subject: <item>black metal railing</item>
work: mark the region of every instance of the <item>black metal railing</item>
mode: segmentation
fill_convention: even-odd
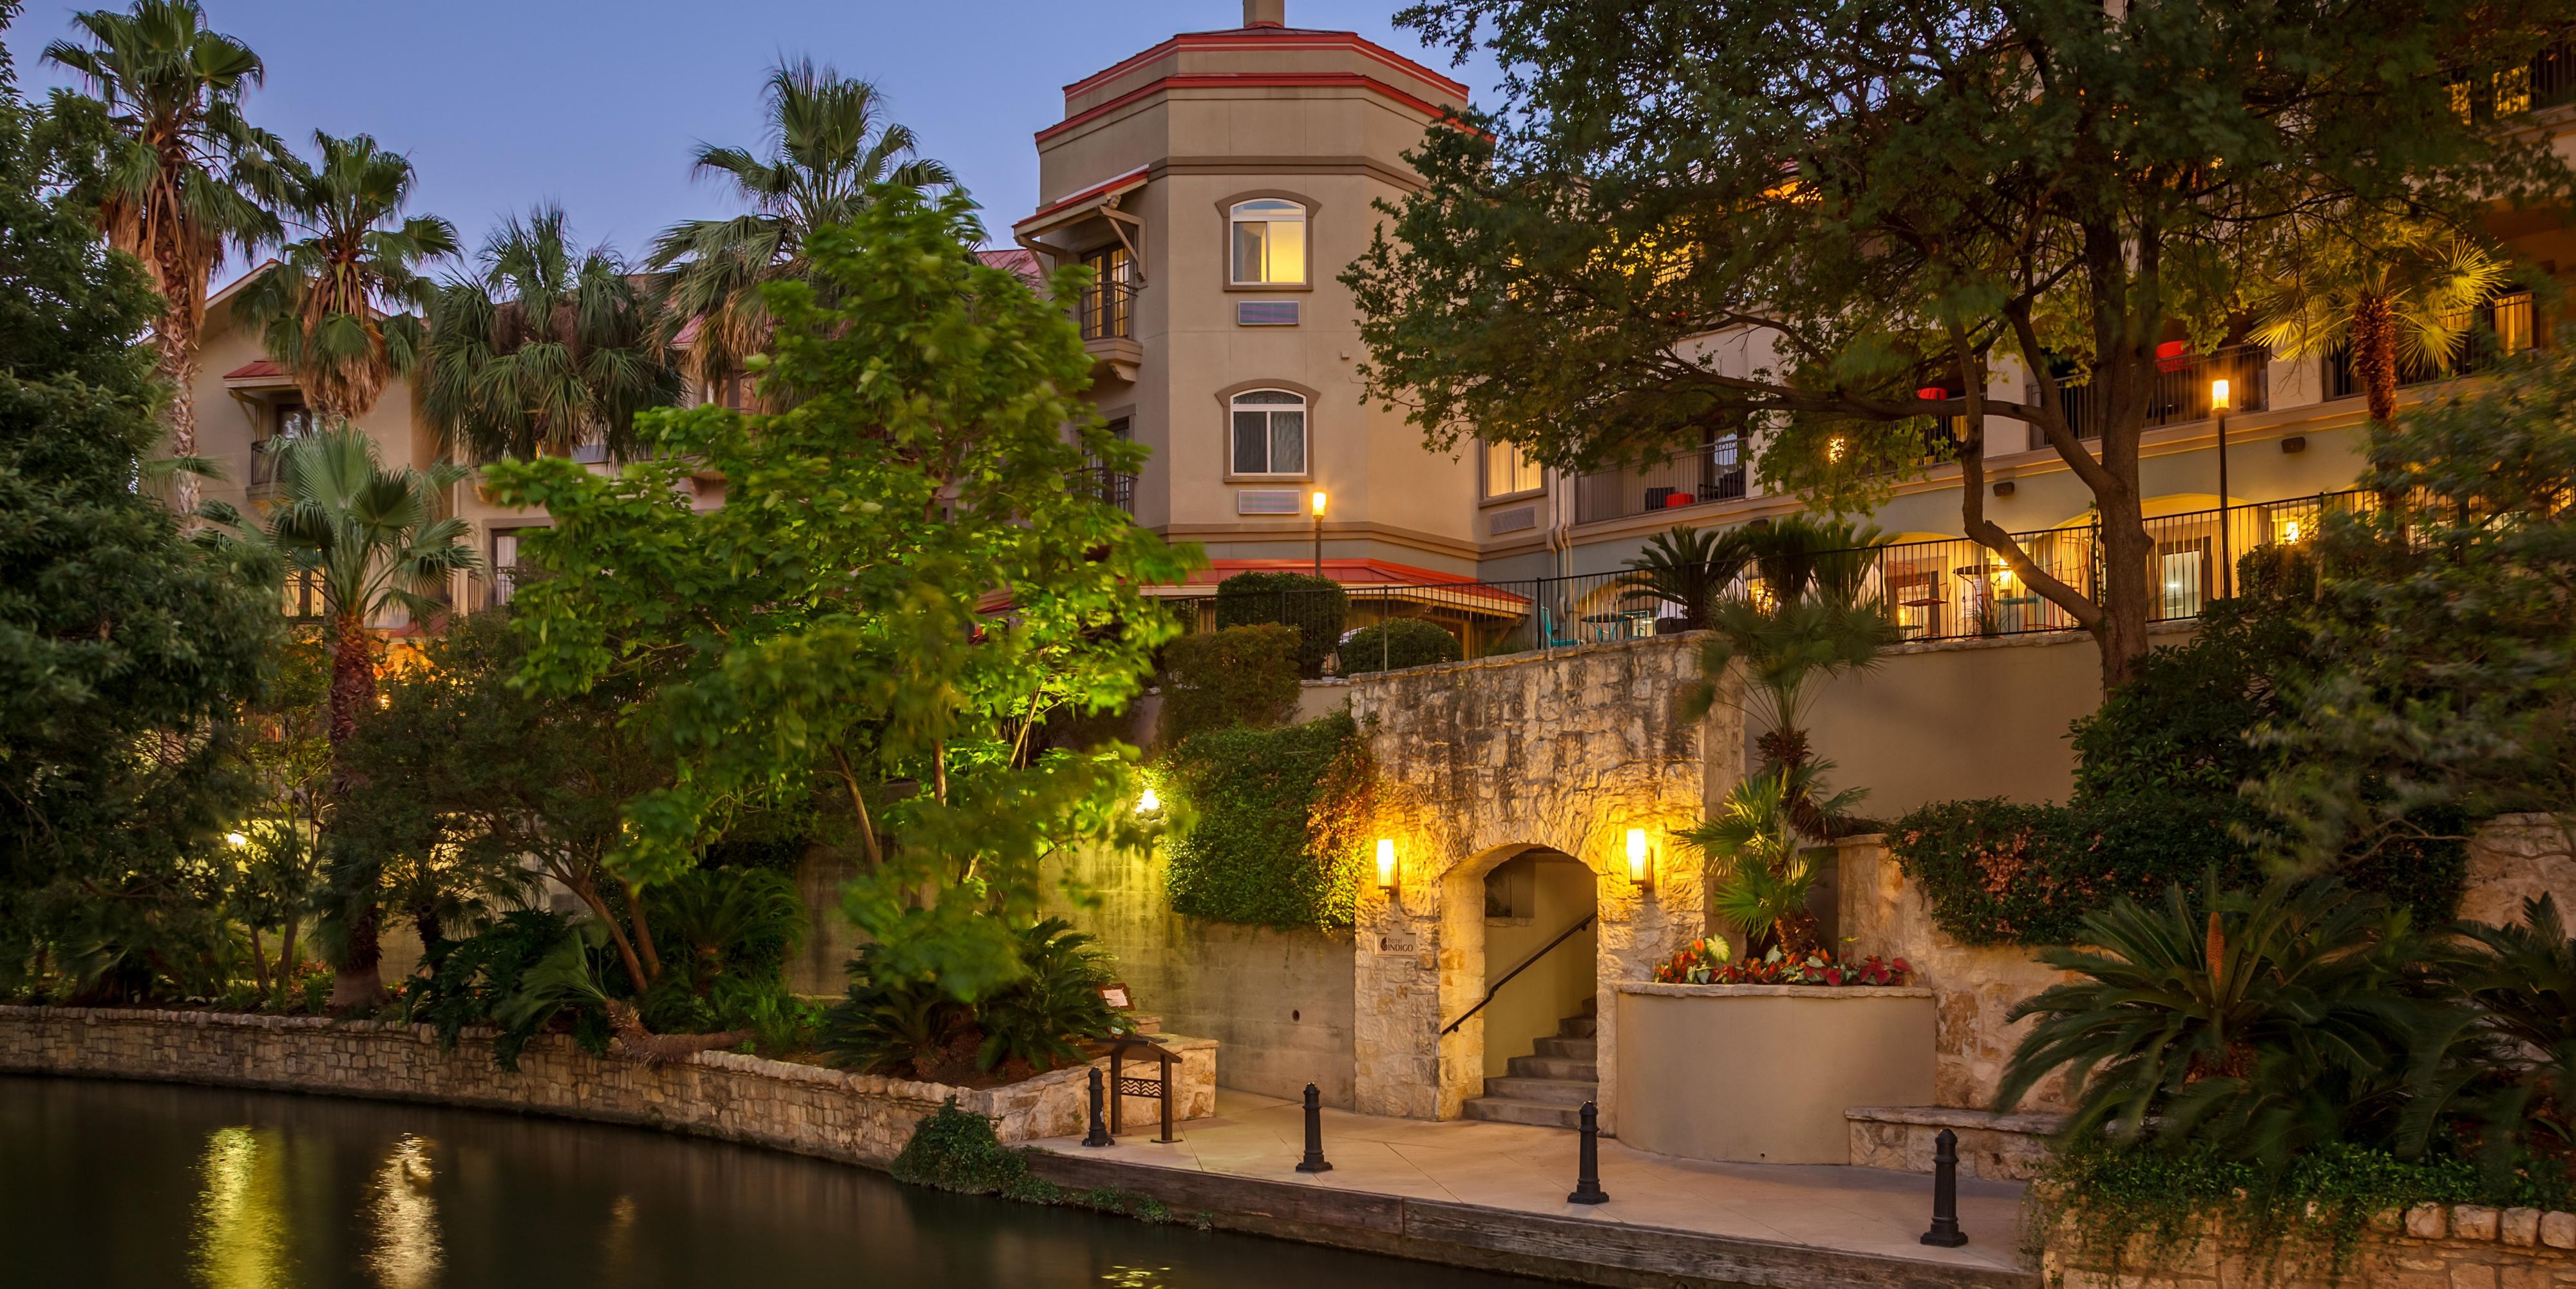
[[[2269,409],[2268,375],[2272,352],[2263,345],[2242,345],[2223,348],[2208,354],[2159,358],[2149,393],[2146,427],[2151,428],[2205,419],[2211,416],[2216,381],[2227,380],[2230,412],[2257,412]],[[2099,439],[2108,416],[2101,392],[2087,380],[2058,386],[2059,409],[2081,439]],[[2047,446],[2036,425],[2029,430],[2029,446],[2034,450]]]
[[[1083,340],[1134,339],[1134,286],[1123,282],[1100,282],[1084,290],[1078,299],[1076,312]]]
[[[2419,356],[2398,355],[2396,382],[2402,388],[2472,374],[2490,368],[2500,360],[2532,346],[2537,318],[2533,296],[2527,291],[2502,296],[2476,309],[2470,317],[2455,320],[2466,333],[2460,350],[2446,370]],[[2325,363],[2326,396],[2329,400],[2363,396],[2367,381],[2357,367],[2349,345],[2336,347]]]
[[[1439,1032],[1443,1037],[1455,1032],[1490,1003],[1504,986],[1596,920],[1597,910],[1587,913],[1490,985],[1480,1000]]]
[[[1748,492],[1749,476],[1745,443],[1739,438],[1729,438],[1667,455],[1644,464],[1579,476],[1575,482],[1576,523],[1586,523],[1744,498]]]
[[[1342,658],[1341,651],[1357,629],[1393,618],[1420,618],[1439,624],[1458,639],[1462,658],[1621,643],[1684,629],[1684,606],[1657,592],[1635,572],[1434,584],[1360,584],[1329,591],[1284,591],[1262,596],[1261,619],[1290,625],[1315,638],[1328,675],[1382,670],[1393,658]],[[1867,548],[1856,584],[1859,597],[1876,600],[1908,641],[1931,641],[2074,630],[2073,616],[2034,589],[1993,550],[1963,536]],[[2310,541],[2330,510],[2369,504],[2368,493],[2344,492],[2148,517],[2150,621],[2197,618],[2211,600],[2233,594],[2233,562],[2260,546]],[[2013,535],[2035,568],[2090,597],[2099,596],[2105,566],[2097,524],[2081,523]],[[1183,601],[1188,626],[1202,630],[1215,625],[1213,600]],[[1715,594],[1759,594],[1756,569],[1713,589]]]

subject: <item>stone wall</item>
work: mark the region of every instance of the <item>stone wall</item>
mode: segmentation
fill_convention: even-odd
[[[1352,1107],[1353,982],[1351,933],[1243,926],[1185,917],[1172,911],[1166,889],[1167,860],[1159,849],[1149,855],[1109,853],[1085,849],[1052,866],[1049,876],[1066,878],[1078,895],[1050,894],[1050,911],[1067,918],[1110,951],[1139,1011],[1156,1015],[1173,1031],[1211,1036],[1224,1044],[1227,1086],[1284,1098],[1298,1097],[1307,1083],[1316,1083],[1325,1105]]]
[[[529,1044],[515,1073],[495,1066],[488,1038],[468,1033],[452,1052],[442,1052],[431,1026],[199,1012],[0,1006],[0,1071],[145,1079],[419,1101],[648,1126],[882,1167],[902,1149],[917,1123],[953,1096],[961,1108],[991,1118],[1005,1143],[1080,1134],[1087,1118],[1087,1071],[1073,1067],[1000,1088],[970,1089],[850,1073],[729,1053],[706,1053],[657,1065],[581,1052],[566,1036],[541,1036]],[[1174,1040],[1183,1053],[1182,1116],[1213,1114],[1216,1044],[1208,1040]],[[1130,1099],[1130,1125],[1151,1121],[1152,1101]]]
[[[2017,1003],[2071,977],[2032,960],[2029,949],[2017,946],[1969,947],[1935,926],[1927,898],[1904,875],[1879,836],[1849,838],[1839,844],[1839,922],[1850,956],[1906,957],[1917,982],[1934,990],[1938,1000],[1935,1081],[1938,1106],[1984,1109],[1992,1102],[2005,1066],[2029,1023],[2007,1024],[2006,1016]],[[2022,1100],[2024,1110],[2063,1109],[2063,1081],[2052,1076]]]
[[[2050,1232],[2041,1256],[2043,1278],[2058,1289],[2109,1289],[2122,1285],[2174,1289],[2218,1289],[2261,1284],[2276,1289],[2569,1289],[2576,1286],[2576,1213],[2469,1206],[2425,1205],[2379,1215],[2342,1268],[2324,1265],[2331,1257],[2293,1254],[2267,1266],[2221,1240],[2205,1240],[2179,1258],[2149,1259],[2147,1249],[2132,1250],[2122,1260],[2124,1274],[2113,1276],[2108,1250],[2079,1252],[2063,1225]]]
[[[2481,828],[2470,840],[2465,888],[2459,913],[2462,918],[2496,924],[2519,922],[2524,899],[2553,894],[2562,917],[2576,922],[2576,853],[2571,853],[2571,832],[2576,832],[2576,818],[2563,819],[2543,814],[2501,816]]]
[[[1439,1031],[1482,999],[1487,981],[1483,878],[1495,865],[1536,846],[1580,859],[1597,877],[1596,997],[1600,1019],[1600,1097],[1605,1128],[1616,1130],[1615,1009],[1609,992],[1618,981],[1649,979],[1654,964],[1704,932],[1701,865],[1668,840],[1667,832],[1694,822],[1741,777],[1743,764],[1742,712],[1728,701],[1696,723],[1680,720],[1675,700],[1698,676],[1695,639],[1666,638],[1365,675],[1350,683],[1352,709],[1369,737],[1381,788],[1378,835],[1395,841],[1399,872],[1393,892],[1369,886],[1359,909],[1354,970],[1354,1105],[1364,1113],[1446,1119],[1479,1090],[1485,1065],[1481,1019],[1444,1038]],[[1632,827],[1651,839],[1652,890],[1631,881],[1624,839]]]

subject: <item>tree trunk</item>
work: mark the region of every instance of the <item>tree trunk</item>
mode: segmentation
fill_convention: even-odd
[[[360,713],[375,703],[376,685],[372,643],[362,618],[344,607],[334,617],[334,651],[331,682],[328,737],[335,759],[353,730]],[[370,880],[369,890],[354,894],[347,949],[336,969],[330,1005],[335,1012],[377,1006],[385,997],[380,968],[380,910]]]
[[[2148,650],[2149,599],[2155,592],[2153,539],[2144,526],[2137,500],[2131,495],[2116,511],[2110,498],[2102,498],[2100,540],[2103,587],[2098,599],[2101,610],[2100,627],[2095,633],[2102,664],[2102,685],[2105,695],[2131,677],[2137,659]]]
[[[269,977],[264,943],[257,925],[247,927],[250,944],[255,990],[258,996],[264,999],[269,996]]]
[[[197,372],[197,328],[192,319],[181,316],[186,310],[174,307],[158,320],[155,329],[157,355],[156,372],[171,388],[163,419],[169,433],[168,452],[171,457],[194,456],[198,450],[193,401],[193,382]],[[172,477],[172,508],[181,518],[183,530],[194,529],[194,515],[201,500],[199,481],[195,473],[182,470]]]
[[[2368,411],[2371,419],[2383,425],[2392,423],[2397,410],[2398,373],[2395,346],[2393,306],[2385,296],[2365,295],[2356,303],[2353,321],[2354,365],[2364,384]]]
[[[699,1052],[734,1047],[753,1037],[750,1030],[737,1030],[698,1035],[656,1035],[645,1028],[635,1007],[624,1000],[608,999],[605,1005],[620,1050],[642,1060],[649,1065],[686,1057]]]
[[[275,995],[282,1009],[291,1008],[293,1003],[291,993],[300,976],[300,964],[297,960],[297,941],[301,917],[291,914],[282,929],[279,955],[278,988]]]
[[[411,912],[424,957],[444,939],[442,918],[433,906],[422,905]]]

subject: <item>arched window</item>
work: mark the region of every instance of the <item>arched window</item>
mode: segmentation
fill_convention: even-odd
[[[1231,207],[1232,282],[1236,285],[1303,285],[1306,281],[1306,208],[1292,201],[1265,198],[1240,202]]]
[[[1232,430],[1232,473],[1239,475],[1302,475],[1307,471],[1306,400],[1296,393],[1280,390],[1253,390],[1233,396],[1230,403]]]

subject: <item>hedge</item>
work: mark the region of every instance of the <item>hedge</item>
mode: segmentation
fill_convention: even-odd
[[[1295,713],[1300,691],[1298,668],[1299,633],[1283,624],[1230,627],[1181,637],[1166,645],[1163,652],[1163,699],[1159,735],[1165,743],[1176,743],[1201,732],[1237,725],[1276,726],[1288,721]]]
[[[1195,734],[1165,754],[1164,771],[1178,802],[1176,831],[1167,843],[1169,900],[1174,911],[1195,917],[1264,926],[1334,928],[1352,925],[1364,870],[1362,830],[1370,809],[1371,771],[1359,728],[1346,712],[1275,730],[1239,726]]]
[[[1338,675],[1349,676],[1457,661],[1463,655],[1457,636],[1435,623],[1417,618],[1395,618],[1354,631],[1340,644]]]
[[[1276,623],[1293,627],[1300,633],[1299,674],[1308,680],[1321,677],[1324,664],[1339,643],[1348,614],[1347,592],[1332,579],[1287,572],[1247,572],[1228,577],[1218,584],[1214,608],[1218,628]]]
[[[1932,803],[1910,812],[1888,828],[1888,846],[1909,879],[1925,891],[1937,926],[1968,945],[2077,943],[2083,917],[2123,896],[2148,903],[2176,882],[2191,888],[2213,867],[2226,885],[2250,889],[2265,880],[2260,861],[2231,835],[2233,828],[2254,822],[2253,809],[2240,798],[2183,793],[2133,796],[2067,805],[2033,805],[1994,799]],[[2378,892],[2411,909],[2419,925],[2438,925],[2453,916],[2465,875],[2465,847],[2456,842],[2390,849],[2349,863],[2342,875],[2353,888]]]

